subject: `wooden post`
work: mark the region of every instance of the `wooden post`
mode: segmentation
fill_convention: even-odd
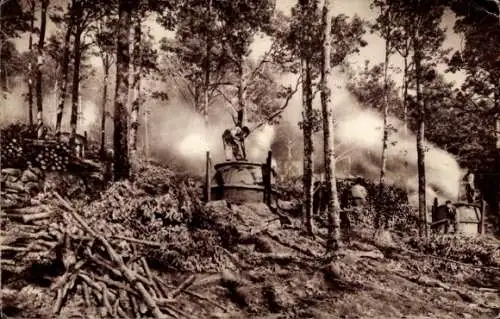
[[[480,227],[479,231],[482,236],[484,236],[485,232],[485,203],[482,193],[481,196],[480,201],[481,199],[480,206]]]
[[[272,163],[272,152],[268,150],[268,154],[265,166],[266,173],[263,177],[265,178],[264,183],[264,202],[268,205],[272,204],[271,203],[271,189],[272,171],[271,167]]]
[[[84,131],[84,141],[82,151],[82,158],[85,158],[86,151],[88,146],[88,136],[87,131]]]
[[[438,199],[439,198],[435,197],[433,203],[433,205],[431,209],[431,217],[432,215],[431,221],[432,223],[436,221],[435,219],[434,221],[435,217],[435,213],[439,204],[438,203]]]
[[[211,188],[210,181],[211,183],[210,176],[211,166],[210,161],[211,163],[210,157],[210,153],[208,150],[206,153],[206,163],[205,182],[205,196],[206,202],[209,202],[211,199]]]

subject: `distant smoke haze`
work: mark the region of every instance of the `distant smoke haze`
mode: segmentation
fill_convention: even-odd
[[[148,118],[148,133],[151,156],[168,164],[174,164],[194,173],[201,174],[204,170],[206,151],[210,151],[213,165],[224,160],[222,134],[224,130],[234,125],[231,117],[223,105],[217,105],[211,109],[209,130],[205,131],[204,118],[191,107],[177,100],[163,102],[149,98],[140,113],[147,109],[151,114]],[[383,118],[376,111],[364,108],[349,94],[345,87],[345,80],[343,74],[336,72],[332,81],[332,100],[335,107],[336,125],[335,136],[339,154],[350,151],[352,174],[358,174],[376,182],[379,178]],[[390,140],[397,143],[388,147],[387,182],[409,190],[411,203],[416,203],[417,193],[417,171],[416,138],[412,132],[407,138],[403,135],[401,121],[391,117],[389,122],[400,130],[390,135]],[[435,195],[442,199],[457,199],[460,178],[463,173],[453,156],[427,142],[426,162],[427,184],[427,200],[430,205]],[[272,145],[288,142],[276,134],[276,127],[265,125],[252,133],[247,142],[247,154],[250,161],[263,163]],[[90,136],[98,141],[101,115],[99,97],[96,101],[89,99],[97,94],[89,94],[90,89],[86,89],[83,93],[81,117],[79,123],[79,134],[87,130]],[[21,84],[1,102],[1,126],[17,120],[27,121],[27,104],[24,100],[25,87]],[[283,115],[282,123],[288,122],[290,131],[287,136],[302,145],[302,134],[297,124],[302,118],[301,96],[299,91],[290,101],[290,105]],[[44,121],[53,127],[55,123],[55,97],[52,92],[44,97]],[[314,135],[315,149],[315,166],[321,171],[323,159],[322,147],[322,133]],[[69,121],[70,107],[67,100],[63,121],[63,130],[69,130]],[[145,123],[141,116],[139,147],[144,147]],[[297,162],[302,161],[302,147],[293,153],[293,159]],[[112,119],[109,119],[107,128],[108,146],[112,135]],[[408,168],[404,164],[405,160],[404,153],[407,149]],[[281,162],[287,159],[283,156],[277,156],[276,161]],[[302,165],[298,165],[296,174],[301,174]],[[315,107],[319,107],[319,96],[315,100]],[[112,101],[108,106],[108,110],[113,110]],[[293,78],[288,78],[286,82],[293,82]]]
[[[361,106],[355,98],[348,92],[344,75],[337,71],[334,75],[331,83],[333,104],[336,121],[335,134],[337,149],[337,154],[349,154],[351,161],[351,174],[359,175],[378,183],[380,176],[380,166],[383,131],[383,118],[377,111]],[[416,137],[414,133],[409,131],[408,136],[404,136],[402,121],[390,116],[389,123],[397,129],[397,133],[391,133],[389,137],[389,146],[387,152],[387,160],[386,182],[408,190],[410,202],[416,205],[418,196]],[[464,172],[459,166],[454,156],[428,142],[426,146],[428,150],[425,154],[427,185],[427,204],[432,204],[433,198],[456,200],[458,196],[460,179]],[[289,109],[284,114],[284,120],[290,123],[289,127],[297,128],[294,132],[289,132],[293,136],[300,136],[301,132],[296,124],[301,118],[301,99],[299,94],[293,99]],[[315,166],[322,171],[323,159],[323,138],[321,132],[314,135]],[[302,160],[302,153],[294,153],[296,162]],[[350,173],[341,168],[337,173],[344,175]],[[315,100],[315,107],[320,108],[318,96]],[[299,169],[303,169],[300,164]],[[393,146],[391,142],[395,142]]]

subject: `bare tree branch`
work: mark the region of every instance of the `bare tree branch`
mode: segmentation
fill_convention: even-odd
[[[235,126],[237,123],[237,118],[235,117],[236,111],[234,107],[231,102],[223,92],[218,89],[217,88],[217,93],[220,93],[212,96],[210,103],[209,101],[209,106],[210,106],[214,103],[216,98],[220,96],[222,96],[228,103],[223,105],[227,106],[225,109],[231,117]]]
[[[235,110],[234,105],[232,101],[218,88],[216,90],[219,94],[221,96],[226,100],[236,113],[236,108]]]
[[[250,134],[251,133],[256,130],[262,126],[266,123],[272,120],[281,114],[287,107],[293,95],[297,92],[302,79],[302,75],[300,75],[297,80],[294,90],[290,92],[290,93],[287,97],[284,103],[274,114],[270,116],[267,120],[260,123],[250,130]]]
[[[269,55],[275,50],[277,45],[274,41],[268,51],[266,51],[266,52],[262,58],[259,63],[249,76],[246,82],[249,83],[253,80],[255,76],[262,68],[266,63],[269,63],[273,61],[269,60],[268,59]],[[244,92],[248,89],[249,85],[246,85],[243,89]]]

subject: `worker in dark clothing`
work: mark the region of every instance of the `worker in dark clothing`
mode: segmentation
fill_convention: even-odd
[[[266,164],[262,165],[262,179],[264,188],[266,193],[265,196],[265,200],[269,205],[271,201],[272,186],[273,178],[277,178],[277,168],[275,165],[275,161],[274,163],[272,162],[270,166]]]
[[[237,126],[232,129],[225,130],[222,136],[226,161],[230,161],[232,159],[239,161],[243,161],[246,160],[246,155],[244,142],[246,137],[250,134],[249,128],[245,126],[241,127]]]
[[[469,169],[463,179],[463,182],[465,186],[466,198],[469,203],[473,203],[474,202],[476,198],[475,183],[475,179],[474,175],[471,171]]]
[[[433,223],[442,222],[434,225],[433,228],[439,233],[443,232],[447,234],[451,225],[453,225],[455,233],[457,230],[457,218],[456,210],[451,201],[448,200],[444,205],[437,207],[433,213]]]

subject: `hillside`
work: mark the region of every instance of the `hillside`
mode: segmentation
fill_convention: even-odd
[[[354,239],[336,256],[325,255],[324,241],[325,229],[319,228],[317,239],[305,237],[300,231],[300,220],[291,216],[279,218],[265,206],[258,204],[232,205],[222,200],[204,204],[200,200],[200,183],[194,178],[176,175],[168,169],[150,166],[141,170],[134,182],[114,183],[95,201],[68,200],[53,192],[41,193],[32,198],[30,207],[5,210],[2,235],[2,311],[5,318],[52,318],[55,311],[60,318],[97,317],[101,318],[130,316],[134,313],[149,317],[161,314],[179,318],[492,318],[500,313],[500,276],[499,241],[492,239],[439,238],[426,241],[400,233],[393,233],[395,244],[391,247],[373,241],[369,223],[356,225]],[[36,213],[47,212],[44,218],[25,218]]]

